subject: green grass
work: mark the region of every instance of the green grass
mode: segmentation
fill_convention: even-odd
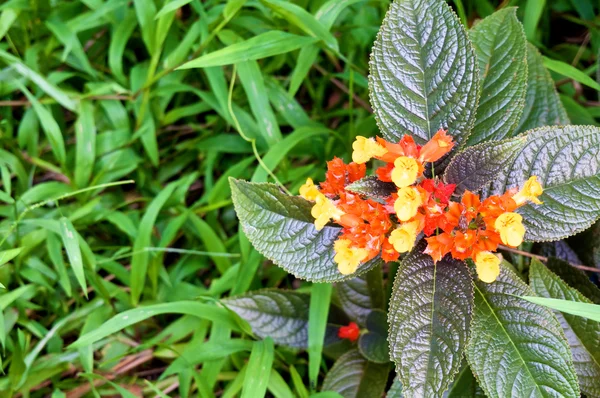
[[[293,194],[308,176],[322,181],[326,161],[337,155],[346,159],[355,135],[375,136],[378,131],[368,103],[367,80],[369,53],[389,1],[329,0],[264,1],[134,0],[39,1],[11,0],[0,5],[0,282],[5,288],[0,295],[0,350],[4,375],[0,376],[0,396],[135,396],[257,397],[267,392],[276,397],[306,396],[320,389],[325,371],[332,366],[331,353],[322,352],[323,324],[331,288],[298,281],[257,254],[239,228],[230,198],[229,177],[278,182]],[[597,124],[600,33],[597,3],[585,1],[534,2],[503,2],[536,12],[525,18],[527,36],[547,57],[572,122]],[[217,303],[218,299],[265,287],[313,289],[308,352],[294,352],[254,338],[245,323]],[[497,1],[451,1],[462,21],[469,25],[498,7]]]

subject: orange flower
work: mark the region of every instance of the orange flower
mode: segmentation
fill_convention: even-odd
[[[468,230],[465,232],[457,231],[454,238],[454,245],[451,250],[452,255],[455,259],[464,260],[470,257],[475,243],[477,239],[477,232],[474,230]]]
[[[331,197],[339,196],[343,192],[345,192],[345,186],[364,177],[366,174],[366,165],[353,163],[346,165],[342,159],[336,157],[331,161],[327,162],[327,166],[328,170],[326,174],[326,180],[320,184],[320,192]]]
[[[383,243],[382,246],[381,256],[382,260],[386,261],[387,262],[394,261],[398,260],[400,253],[395,250],[393,245],[390,243],[388,238],[386,238]]]
[[[341,326],[338,330],[338,337],[342,339],[347,339],[353,342],[357,340],[359,340],[358,339],[360,335],[360,330],[358,326],[355,322],[351,322],[346,326]]]
[[[425,238],[428,244],[424,252],[430,255],[435,262],[440,261],[446,254],[450,252],[453,244],[453,238],[449,233],[445,232],[438,235],[435,235],[431,237]]]
[[[434,162],[440,159],[446,154],[451,151],[454,145],[452,141],[452,137],[447,134],[446,130],[440,128],[436,133],[429,142],[422,147],[420,151],[419,160],[423,162]]]

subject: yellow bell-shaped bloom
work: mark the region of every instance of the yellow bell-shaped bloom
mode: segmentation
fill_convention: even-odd
[[[419,171],[419,165],[415,159],[409,157],[403,156],[399,156],[394,162],[394,169],[392,170],[391,177],[396,186],[400,188],[409,186],[415,183],[417,179]]]
[[[317,230],[321,230],[331,219],[338,220],[344,213],[341,209],[337,208],[334,203],[330,200],[323,194],[319,193],[315,199],[316,203],[311,210],[311,214],[315,219],[314,223]]]
[[[339,272],[345,275],[354,273],[360,264],[368,255],[368,250],[363,248],[350,247],[351,241],[347,239],[339,239],[334,244],[334,249],[335,253],[334,260],[338,265]]]
[[[405,223],[390,233],[389,241],[393,246],[396,251],[400,253],[404,253],[410,251],[414,247],[417,235],[418,221],[413,221],[415,222]]]
[[[378,143],[373,139],[360,136],[357,136],[352,146],[353,150],[352,156],[352,160],[356,163],[361,164],[368,162],[371,158],[376,157],[380,157],[387,153],[387,149]]]
[[[414,217],[417,213],[418,209],[422,204],[422,198],[419,192],[416,188],[408,186],[398,189],[398,197],[394,204],[394,209],[399,220],[402,221],[407,221]]]
[[[492,253],[488,251],[484,251],[477,253],[475,259],[476,270],[480,280],[487,283],[491,283],[496,280],[500,272],[500,260],[497,256]]]
[[[302,197],[307,200],[314,201],[316,198],[320,193],[318,189],[311,178],[307,178],[306,183],[304,184],[300,187],[299,192]]]
[[[516,213],[511,212],[507,212],[500,215],[496,220],[494,226],[496,230],[500,235],[502,242],[508,246],[517,247],[522,243],[525,232],[525,228],[522,223],[522,216]]]
[[[520,191],[512,197],[515,201],[518,206],[522,205],[528,201],[532,202],[536,204],[540,204],[544,203],[537,198],[544,192],[542,186],[538,180],[536,176],[531,176]]]

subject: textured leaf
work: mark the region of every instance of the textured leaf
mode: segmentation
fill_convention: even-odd
[[[523,111],[523,104],[526,92],[527,70],[526,38],[521,24],[516,17],[516,8],[503,8],[489,16],[474,26],[468,34],[473,44],[479,63],[481,94],[474,127],[467,144],[472,145],[488,140],[498,140],[512,136]]]
[[[466,345],[473,297],[471,278],[468,270],[464,263],[452,260],[442,260],[435,264],[429,255],[422,253],[425,244],[421,243],[403,260],[396,275],[388,313],[390,355],[396,366],[397,372],[402,383],[405,397],[439,396],[447,389],[455,374],[460,368],[463,351]]]
[[[367,176],[345,187],[346,189],[351,192],[377,199],[386,198],[391,194],[397,192],[397,188],[395,184],[379,180],[377,176]]]
[[[576,371],[582,392],[591,397],[600,397],[600,323],[582,317],[554,311],[555,315],[559,321],[570,345]],[[534,259],[531,264],[529,275],[531,287],[536,294],[542,297],[566,300],[581,303],[592,303],[575,289],[571,288],[557,276],[550,271],[541,263]]]
[[[336,284],[336,289],[342,308],[351,319],[362,326],[366,326],[367,317],[374,308],[383,308],[384,302],[382,283],[382,275],[380,267],[376,267],[370,271],[350,280]]]
[[[547,263],[547,267],[555,274],[557,275],[572,288],[574,288],[580,292],[587,298],[596,304],[600,304],[600,289],[595,284],[591,282],[588,276],[583,272],[573,267],[565,261],[555,258],[550,257]]]
[[[393,383],[386,395],[386,398],[402,398],[402,385],[399,379],[395,378]]]
[[[384,137],[389,140],[397,140],[405,134],[411,134],[419,144],[428,141],[439,128],[446,127],[459,143],[465,140],[473,126],[479,93],[478,75],[475,55],[463,26],[448,5],[443,0],[396,0],[392,4],[383,22],[371,54],[369,82],[370,96],[377,122]]]
[[[569,260],[570,262],[578,264],[588,264],[600,268],[600,222],[596,222],[592,227],[588,229],[579,236],[577,240],[573,242],[574,246],[577,248],[582,260],[575,261]]]
[[[565,125],[570,123],[566,112],[561,102],[550,74],[543,64],[543,58],[535,46],[528,44],[527,49],[528,80],[524,108],[519,124],[516,129],[517,133],[523,132],[535,128],[552,125]]]
[[[527,134],[527,142],[509,165],[505,171],[501,172],[486,193],[491,194],[502,194],[508,188],[520,186],[532,175],[537,175],[544,188],[544,192],[540,197],[544,205],[526,205],[517,210],[523,217],[526,230],[525,239],[531,241],[557,240],[574,234],[587,228],[600,216],[600,128],[589,126],[564,126],[562,127],[547,127],[533,130]]]
[[[315,230],[314,220],[310,212],[313,204],[300,197],[289,196],[280,191],[276,185],[265,183],[251,183],[230,179],[234,205],[244,231],[250,241],[259,252],[287,271],[302,279],[319,282],[329,282],[347,280],[367,271],[380,263],[378,257],[361,266],[355,274],[343,275],[337,270],[337,265],[333,260],[334,254],[333,245],[341,230],[341,227],[326,226],[320,231]]]
[[[559,323],[549,309],[526,301],[516,296],[531,295],[531,290],[508,268],[501,266],[501,271],[497,280],[490,284],[479,281],[475,281],[475,306],[471,328],[471,337],[466,352],[470,366],[487,396],[492,397],[579,397],[579,390],[570,350]]]
[[[388,333],[387,317],[385,312],[381,310],[374,310],[368,315],[366,325],[369,332],[361,334],[358,344],[359,350],[364,357],[370,361],[377,363],[386,363],[390,362],[387,339]]]
[[[377,364],[367,361],[356,349],[348,352],[339,358],[327,374],[324,381],[322,391],[334,391],[346,398],[380,397],[384,391],[387,381],[390,367],[389,364]]]
[[[450,388],[444,398],[477,398],[479,397],[484,398],[485,396],[482,390],[479,386],[471,370],[468,366],[464,366],[458,375]]]
[[[512,139],[501,142],[487,142],[467,148],[453,157],[445,171],[444,178],[445,182],[449,184],[457,184],[455,194],[460,195],[466,190],[477,191],[495,179],[499,173],[503,172],[527,141],[526,135],[515,139]]]
[[[227,307],[238,314],[241,318],[248,322],[257,336],[262,338],[271,337],[276,344],[299,348],[306,348],[308,343],[308,322],[310,295],[294,291],[277,289],[263,289],[265,290],[254,291],[241,296],[233,297],[221,300]],[[325,340],[328,343],[337,340],[337,327],[329,323]],[[334,312],[330,319],[339,315]]]

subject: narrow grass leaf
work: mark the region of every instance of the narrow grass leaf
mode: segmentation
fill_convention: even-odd
[[[593,79],[582,71],[564,62],[544,57],[544,66],[550,70],[588,86],[596,90],[600,90],[600,84]]]
[[[308,338],[309,370],[309,380],[310,386],[313,391],[316,389],[319,370],[321,365],[323,345],[327,324],[327,320],[331,298],[332,284],[326,283],[316,283],[312,285],[309,311]]]
[[[113,74],[121,83],[125,84],[127,81],[123,71],[123,55],[128,41],[136,27],[136,15],[132,9],[118,25],[112,29],[113,31],[108,50],[108,64]]]
[[[290,388],[279,372],[272,368],[268,381],[267,390],[276,398],[294,398],[295,396]]]
[[[134,254],[132,258],[131,267],[131,299],[133,305],[137,305],[143,289],[145,285],[147,271],[149,260],[149,252],[143,249],[151,246],[151,238],[153,228],[159,213],[178,185],[177,181],[166,186],[151,202],[142,218],[133,247]]]
[[[580,302],[575,302],[567,300],[549,298],[530,296],[522,296],[520,297],[535,304],[543,305],[549,308],[573,315],[583,317],[600,323],[600,305]]]
[[[46,243],[49,257],[55,268],[57,272],[58,276],[58,281],[62,288],[69,298],[72,294],[71,286],[69,276],[68,276],[65,264],[63,260],[62,250],[59,239],[55,233],[49,233],[46,239]]]
[[[172,11],[174,11],[178,9],[191,2],[193,0],[174,0],[167,2],[158,12],[155,16],[154,19],[158,19],[163,16]]]
[[[0,40],[3,38],[19,15],[21,10],[9,8],[2,11],[0,15]]]
[[[274,358],[274,345],[272,340],[268,337],[261,341],[255,342],[248,362],[248,368],[244,380],[244,386],[241,395],[242,398],[253,398],[264,397],[266,393],[268,384],[270,377],[266,377],[270,374]]]
[[[220,66],[234,64],[245,61],[255,60],[293,51],[303,46],[316,42],[315,38],[304,36],[300,36],[280,31],[270,31],[251,38],[240,43],[237,43],[202,56],[186,63],[177,69],[204,68],[214,66]]]
[[[234,330],[239,330],[238,324],[230,313],[225,309],[209,304],[200,303],[192,301],[175,301],[177,302],[164,303],[131,309],[123,312],[113,317],[104,323],[99,327],[82,336],[68,347],[72,349],[80,348],[94,343],[123,329],[154,316],[164,314],[183,314],[195,316],[204,319],[222,324]]]
[[[96,146],[96,128],[93,114],[95,109],[90,101],[81,101],[79,108],[79,117],[75,125],[76,147],[75,172],[75,185],[80,188],[86,187],[91,176],[94,166]]]
[[[547,0],[528,0],[525,6],[525,10],[523,20],[523,25],[526,36],[529,41],[532,41],[536,39],[536,29],[545,6]]]
[[[87,297],[87,286],[84,271],[81,249],[79,243],[78,233],[76,231],[71,221],[65,217],[61,217],[60,221],[60,233],[68,258],[77,280],[85,296]]]
[[[3,250],[5,251],[0,251],[0,266],[4,265],[5,264],[9,261],[16,257],[23,249],[24,248],[13,248],[15,249]]]

